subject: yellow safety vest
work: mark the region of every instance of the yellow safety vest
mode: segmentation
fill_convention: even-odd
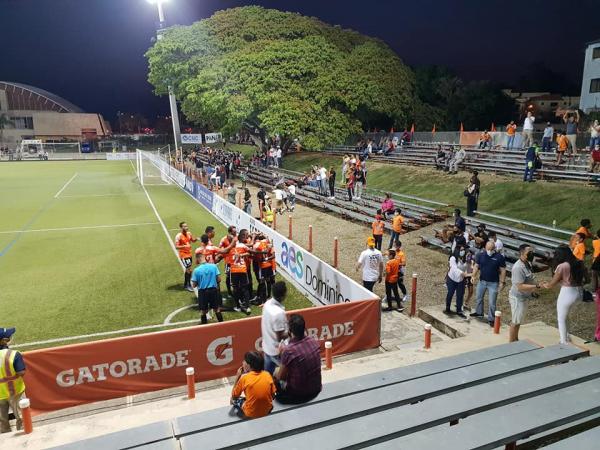
[[[14,360],[17,352],[9,349],[2,349],[0,352],[0,400],[5,400],[11,397],[22,393],[25,389],[25,384],[21,376],[17,375],[14,369]]]
[[[274,218],[274,214],[271,208],[267,205],[266,207],[265,205],[265,218],[267,222],[273,222]]]

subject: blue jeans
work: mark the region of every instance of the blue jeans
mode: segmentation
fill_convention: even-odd
[[[543,137],[542,142],[542,151],[545,152],[549,152],[551,151],[552,139],[551,137]]]
[[[480,280],[477,286],[476,293],[476,315],[482,315],[483,311],[484,295],[487,289],[489,298],[488,322],[493,322],[495,319],[496,303],[498,291],[498,282],[489,282],[482,280]]]
[[[530,161],[526,161],[526,164],[524,173],[524,177],[523,181],[532,181],[535,173],[535,162],[531,161],[531,167],[530,166]]]
[[[507,137],[507,149],[511,149],[513,146],[515,138],[515,135],[512,135]]]
[[[591,137],[590,140],[589,147],[590,145],[590,150],[593,150],[595,146],[596,145],[600,145],[600,137],[594,137],[596,138]]]
[[[455,292],[456,294],[456,312],[461,314],[462,310],[463,302],[465,288],[465,284],[464,280],[458,283],[454,281],[448,277],[446,277],[447,294],[446,299],[446,310],[449,311],[451,306],[452,300]]]
[[[393,245],[394,245],[395,241],[399,240],[400,236],[400,233],[397,232],[392,230],[389,244],[388,249],[392,249]]]
[[[279,367],[281,363],[280,361],[280,357],[278,356],[274,356],[264,353],[264,370],[268,372],[272,375],[277,367]]]

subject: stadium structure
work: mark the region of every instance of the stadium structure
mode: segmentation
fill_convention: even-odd
[[[99,113],[87,113],[75,105],[59,96],[39,88],[19,83],[0,81],[0,115],[5,115],[9,121],[2,131],[2,141],[0,145],[10,148],[14,148],[24,139],[39,139],[47,143],[55,142],[92,140],[106,137],[111,134],[110,126]]]

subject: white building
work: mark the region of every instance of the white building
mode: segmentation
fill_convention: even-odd
[[[582,85],[580,104],[580,109],[587,113],[593,111],[600,111],[600,39],[593,42],[589,43],[585,53],[585,58]]]

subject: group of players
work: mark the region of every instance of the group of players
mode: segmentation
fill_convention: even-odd
[[[214,226],[207,226],[203,235],[198,239],[191,232],[186,222],[180,222],[180,231],[175,238],[175,246],[184,267],[184,289],[197,293],[198,302],[201,313],[201,323],[207,323],[208,310],[212,308],[218,321],[222,321],[223,300],[220,288],[221,275],[217,265],[223,259],[225,266],[225,281],[228,294],[233,300],[232,310],[250,315],[251,311],[250,304],[261,305],[270,297],[276,273],[275,253],[272,242],[261,232],[251,233],[246,229],[237,230],[235,226],[230,226],[227,231],[227,235],[221,239],[218,246],[213,244],[215,233]],[[252,271],[258,285],[254,293]],[[199,241],[199,245],[194,251],[192,244]],[[194,255],[196,267],[192,269]]]

